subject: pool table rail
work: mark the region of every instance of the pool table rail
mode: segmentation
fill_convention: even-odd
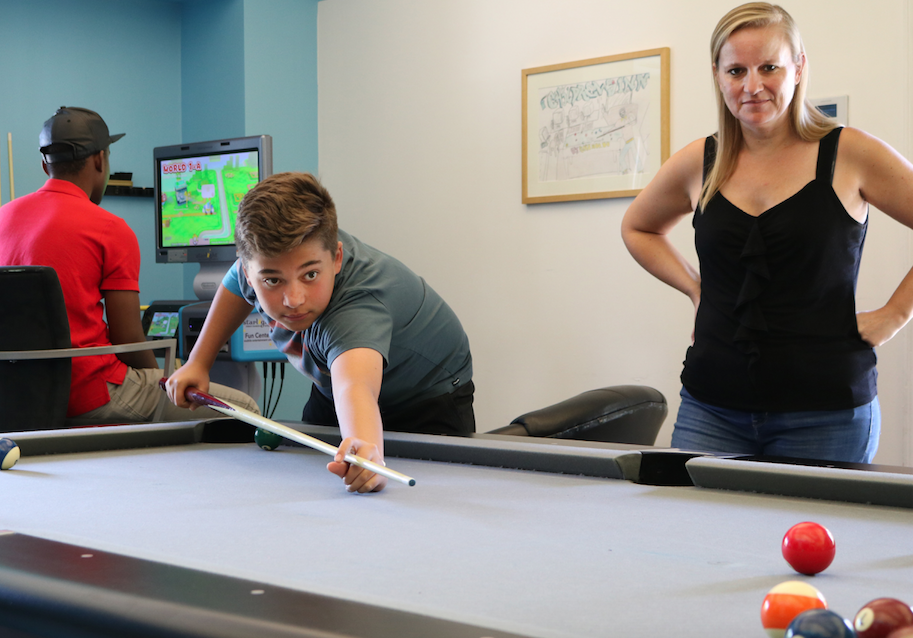
[[[521,635],[440,618],[166,564],[11,532],[0,530],[0,635],[8,635],[4,629],[24,638],[90,638],[294,638],[525,638]]]
[[[690,486],[878,505],[913,509],[913,468],[880,465],[846,464],[797,459],[772,459],[707,454],[667,448],[562,439],[517,437],[506,435],[477,434],[464,437],[385,432],[385,453],[388,458],[414,459],[624,480],[647,485]],[[207,443],[252,443],[254,428],[237,420],[224,418],[207,421],[93,427],[53,431],[49,430],[1,434],[16,441],[23,457],[74,452],[85,452]],[[342,441],[337,428],[285,422],[289,426],[334,445]]]

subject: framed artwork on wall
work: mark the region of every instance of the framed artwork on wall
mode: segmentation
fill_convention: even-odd
[[[835,119],[844,126],[848,126],[848,96],[839,96],[837,97],[809,99],[810,103],[821,111],[826,115]]]
[[[634,196],[642,190],[669,156],[669,96],[670,52],[669,47],[649,50],[522,70],[522,202],[528,204]]]

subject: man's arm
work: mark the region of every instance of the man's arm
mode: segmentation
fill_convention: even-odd
[[[383,465],[383,428],[378,403],[383,375],[383,356],[371,348],[356,348],[339,355],[333,362],[331,368],[334,401],[343,441],[335,458],[327,467],[330,471],[343,478],[349,491],[365,492],[380,491],[385,487],[387,479],[371,472],[344,462],[343,457],[348,451]]]
[[[209,372],[215,362],[220,349],[250,314],[253,308],[247,301],[220,285],[217,291],[199,336],[186,362],[167,380],[166,391],[171,401],[179,407],[188,407],[192,409],[197,406],[185,398],[184,393],[187,387],[195,387],[204,392],[209,391]]]
[[[102,292],[104,299],[110,341],[114,345],[143,342],[147,339],[143,330],[140,312],[139,293],[135,291],[123,290],[107,290]],[[152,350],[127,353],[120,353],[116,355],[122,362],[134,368],[157,368],[158,364]]]

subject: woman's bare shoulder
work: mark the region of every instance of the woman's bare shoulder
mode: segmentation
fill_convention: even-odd
[[[696,176],[699,180],[702,175],[704,158],[705,138],[701,138],[691,142],[672,155],[664,166],[668,172],[685,181],[692,181]]]

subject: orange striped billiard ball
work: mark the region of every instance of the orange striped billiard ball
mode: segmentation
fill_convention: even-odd
[[[804,611],[812,609],[827,609],[827,604],[825,598],[815,587],[800,581],[786,581],[772,588],[765,597],[761,609],[761,617],[762,625],[771,638],[783,638],[787,628],[794,618]]]

